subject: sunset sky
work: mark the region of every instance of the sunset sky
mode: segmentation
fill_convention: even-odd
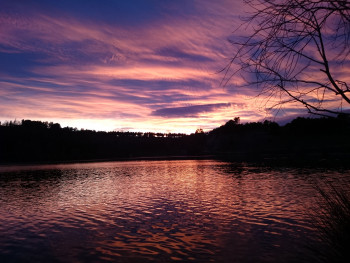
[[[222,125],[229,120],[239,116],[243,122],[260,121],[267,119],[281,121],[306,112],[300,106],[292,107],[282,110],[277,114],[266,111],[264,101],[254,87],[243,87],[240,75],[235,76],[227,86],[221,85],[223,75],[218,73],[230,60],[232,49],[227,40],[240,23],[240,16],[245,16],[247,9],[240,0],[234,1],[189,0],[165,1],[140,0],[126,1],[114,1],[62,0],[58,1],[36,0],[0,0],[0,121],[26,119],[58,122],[65,126],[98,130],[173,132],[192,133],[198,128],[209,130]]]

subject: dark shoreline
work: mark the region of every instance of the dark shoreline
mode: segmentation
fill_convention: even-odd
[[[11,166],[18,166],[41,165],[45,165],[66,164],[72,164],[87,163],[110,162],[114,162],[137,161],[153,161],[158,160],[162,161],[169,160],[204,160],[209,159],[207,160],[220,159],[214,155],[200,155],[198,156],[151,156],[133,157],[117,158],[95,159],[68,160],[43,161],[37,162],[14,162],[0,163],[0,167]]]
[[[0,163],[0,167],[19,166],[51,165],[70,164],[98,163],[107,162],[157,161],[178,160],[216,160],[234,163],[239,163],[251,166],[272,167],[289,167],[312,168],[339,168],[350,169],[350,154],[344,155],[344,153],[328,153],[328,157],[320,153],[305,153],[301,156],[297,156],[294,154],[283,154],[249,153],[229,153],[198,155],[190,155],[158,156],[144,156],[115,158],[93,159],[65,160],[60,160],[29,162],[8,162]]]
[[[63,128],[58,124],[28,120],[0,125],[0,165],[23,165],[102,162],[146,160],[174,160],[213,159],[239,163],[246,163],[259,166],[322,167],[350,167],[350,142],[348,138],[350,131],[350,119],[341,117],[330,119],[323,118],[317,119],[297,118],[288,124],[281,126],[274,122],[252,123],[240,124],[237,118],[205,134],[202,130],[190,135],[176,134],[117,132],[99,132],[87,130],[79,130],[67,127]]]

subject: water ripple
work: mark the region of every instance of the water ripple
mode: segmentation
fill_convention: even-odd
[[[36,262],[66,262],[77,261],[106,262],[110,261],[127,262],[170,262],[174,261],[199,262],[298,262],[306,252],[303,245],[312,235],[310,220],[306,215],[313,205],[316,197],[312,181],[320,177],[335,181],[337,177],[347,177],[347,172],[337,173],[331,170],[328,177],[323,176],[325,172],[305,170],[261,168],[221,162],[200,160],[202,161],[160,161],[116,162],[81,164],[9,167],[0,167],[0,254],[5,262],[31,261]]]

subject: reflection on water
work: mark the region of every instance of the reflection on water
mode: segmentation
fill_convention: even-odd
[[[307,261],[307,245],[313,236],[308,215],[316,200],[316,192],[313,186],[316,180],[335,180],[348,177],[347,172],[261,168],[215,161],[194,160],[189,161],[152,161],[118,162],[17,167],[0,167],[0,257],[2,262],[69,262],[76,261],[81,262],[92,261],[145,262],[149,261],[164,262],[176,261],[197,262],[292,262]]]

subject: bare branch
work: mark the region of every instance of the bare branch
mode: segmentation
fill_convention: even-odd
[[[305,106],[308,111],[317,114],[335,115],[342,112],[342,106],[344,101],[350,108],[349,85],[342,77],[336,70],[330,70],[334,63],[340,61],[344,63],[349,61],[350,47],[350,2],[342,0],[335,1],[327,0],[245,0],[247,4],[251,6],[253,12],[251,16],[245,19],[245,25],[251,25],[253,30],[251,34],[234,41],[230,41],[235,51],[234,55],[229,64],[224,70],[225,74],[222,82],[225,86],[236,74],[241,74],[247,81],[247,85],[256,85],[260,90],[260,95],[266,96],[267,102],[275,97],[280,100],[275,106],[279,107],[292,101],[297,102]],[[330,104],[329,108],[323,106],[328,103],[339,101],[340,108]],[[238,65],[239,69],[231,72],[232,65]],[[255,76],[255,80],[251,80],[251,76]],[[285,99],[283,94],[291,98]]]

